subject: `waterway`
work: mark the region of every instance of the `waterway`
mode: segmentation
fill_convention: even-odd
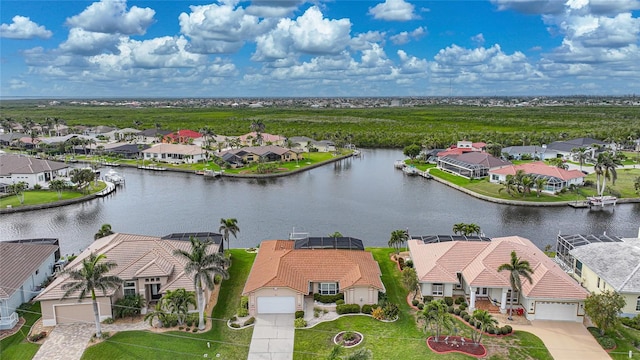
[[[286,239],[294,227],[297,232],[307,232],[314,236],[325,236],[336,231],[364,240],[366,246],[385,246],[393,229],[408,229],[412,235],[450,234],[454,223],[477,223],[486,235],[492,237],[516,235],[528,238],[541,248],[548,244],[554,244],[557,233],[606,234],[628,237],[637,236],[640,223],[640,204],[623,204],[599,210],[575,209],[569,207],[539,208],[500,205],[476,199],[441,184],[418,177],[410,177],[393,168],[393,161],[404,158],[399,150],[363,150],[363,157],[344,160],[292,176],[272,179],[208,179],[192,174],[117,168],[126,177],[126,185],[110,196],[75,205],[31,212],[0,215],[0,241],[16,239],[47,237],[59,237],[62,254],[78,253],[93,241],[93,236],[104,223],[112,224],[113,231],[160,236],[175,232],[218,231],[220,218],[236,217],[241,230],[237,240],[231,237],[231,247],[252,247],[267,239]]]

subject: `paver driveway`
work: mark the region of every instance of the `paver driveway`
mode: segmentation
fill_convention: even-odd
[[[275,360],[289,360],[293,359],[294,338],[294,314],[269,314],[267,315],[257,315],[249,351],[248,360],[260,360],[264,359]]]
[[[611,358],[602,348],[582,323],[557,321],[533,321],[531,325],[512,325],[513,329],[518,330],[526,331],[534,334],[542,340],[554,359],[555,360],[609,360]]]

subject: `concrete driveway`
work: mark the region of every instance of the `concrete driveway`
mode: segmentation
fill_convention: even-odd
[[[542,340],[554,359],[555,360],[596,360],[611,359],[607,352],[604,351],[582,323],[557,321],[532,321],[532,325],[512,325],[513,329],[518,330],[526,331],[534,334]]]
[[[288,360],[293,359],[294,337],[294,314],[267,314],[256,316],[254,328],[248,356],[248,360],[259,360],[263,359],[276,360]]]

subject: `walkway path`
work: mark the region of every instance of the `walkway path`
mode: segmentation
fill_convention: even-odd
[[[533,321],[531,325],[512,325],[513,329],[530,332],[537,336],[542,340],[554,359],[555,360],[591,360],[612,359],[602,348],[582,323],[557,321],[539,321]]]
[[[248,360],[288,360],[293,359],[294,337],[294,314],[265,314],[256,316],[256,320],[254,328],[248,356]]]
[[[57,325],[51,333],[47,337],[32,360],[77,360],[81,359],[83,353],[95,331],[95,324],[82,323],[84,324],[67,324]],[[138,322],[134,323],[102,324],[102,331],[112,333],[121,331],[140,330],[145,330],[149,329],[149,324],[145,322]]]

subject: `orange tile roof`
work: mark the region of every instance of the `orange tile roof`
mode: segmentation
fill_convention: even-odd
[[[309,282],[338,281],[340,289],[345,289],[355,286],[370,286],[383,291],[384,287],[380,278],[381,274],[380,268],[370,252],[354,250],[330,249],[294,249],[294,240],[270,240],[261,242],[259,251],[244,288],[243,293],[244,295],[263,287],[287,287],[304,294],[308,294]]]
[[[555,166],[551,166],[541,161],[536,162],[515,165],[509,165],[489,172],[502,175],[515,175],[518,170],[522,170],[527,174],[532,174],[550,176],[564,180],[568,180],[576,178],[581,178],[587,176],[579,170],[566,170]]]
[[[474,242],[458,241],[430,244],[425,244],[419,240],[410,240],[408,244],[419,279],[424,282],[440,282],[444,283],[457,282],[457,273],[460,272],[469,285],[475,287],[510,287],[509,272],[498,272],[497,268],[503,264],[509,262],[511,252],[515,250],[519,258],[529,261],[533,272],[531,285],[526,279],[521,280],[523,287],[522,291],[523,295],[529,298],[546,299],[585,299],[588,294],[580,285],[566,274],[557,264],[533,244],[530,240],[517,236],[495,238],[490,242]]]

